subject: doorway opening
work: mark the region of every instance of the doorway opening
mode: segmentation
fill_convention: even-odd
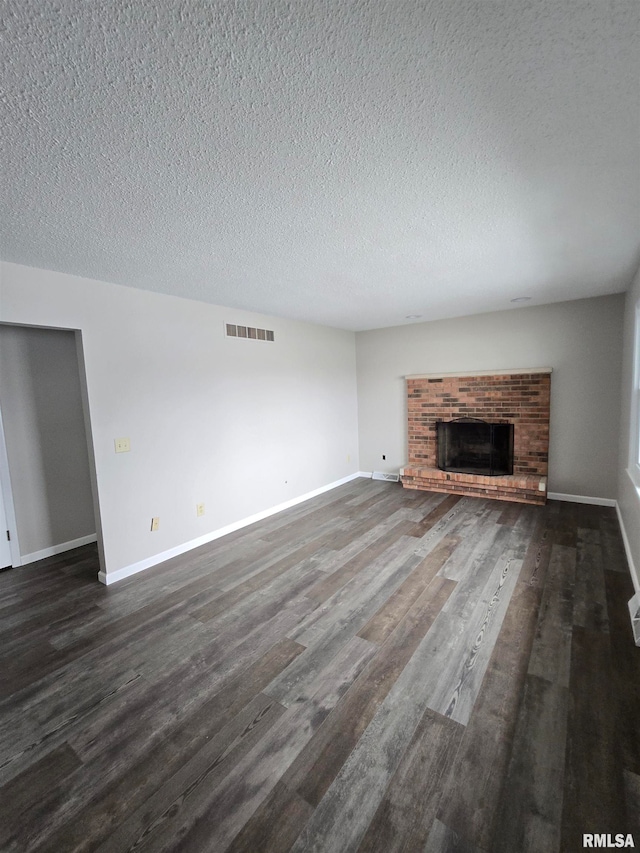
[[[9,541],[12,567],[21,566],[97,541],[101,566],[103,559],[95,468],[82,338],[80,330],[0,324],[0,477]]]

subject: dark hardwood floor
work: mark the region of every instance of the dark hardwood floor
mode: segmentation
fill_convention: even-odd
[[[640,847],[640,649],[633,645],[627,602],[633,592],[614,509],[555,502],[536,507],[404,490],[399,486],[362,479],[107,588],[96,582],[97,558],[93,546],[0,574],[0,849],[7,851],[246,851],[345,851],[506,853],[583,850],[583,833],[631,833]]]

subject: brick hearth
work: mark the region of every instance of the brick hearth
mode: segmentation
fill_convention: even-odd
[[[407,377],[408,419],[408,464],[401,471],[401,480],[404,487],[537,504],[546,503],[548,463],[550,395],[550,367],[532,370],[469,375],[424,375]],[[509,476],[485,476],[444,472],[437,468],[436,422],[460,417],[472,417],[495,423],[514,423],[514,474]]]

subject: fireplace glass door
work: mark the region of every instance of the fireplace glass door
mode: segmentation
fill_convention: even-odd
[[[514,428],[513,424],[501,424],[478,422],[454,421],[446,422],[442,421],[437,423],[437,462],[440,469],[448,472],[495,476],[513,473],[513,446]]]

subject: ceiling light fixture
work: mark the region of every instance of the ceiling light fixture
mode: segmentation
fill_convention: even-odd
[[[511,303],[522,303],[527,302],[531,300],[531,297],[527,296],[522,296],[524,297],[519,297],[511,299]]]

